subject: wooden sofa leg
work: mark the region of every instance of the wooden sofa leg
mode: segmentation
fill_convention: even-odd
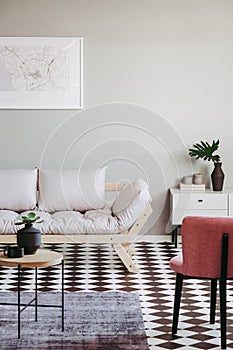
[[[129,272],[136,273],[138,272],[138,270],[131,257],[127,252],[125,248],[121,245],[123,244],[113,244],[113,247],[116,252],[123,263],[128,270]]]
[[[135,255],[135,253],[133,245],[130,243],[122,243],[122,245],[125,249],[127,253],[131,256]]]

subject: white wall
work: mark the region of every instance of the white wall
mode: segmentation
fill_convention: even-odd
[[[106,163],[109,167],[108,180],[123,178],[128,180],[141,175],[149,180],[155,212],[150,226],[155,223],[150,233],[164,233],[168,219],[168,207],[167,189],[177,183],[179,178],[192,172],[200,170],[208,174],[211,170],[211,165],[202,162],[190,161],[185,146],[202,139],[209,141],[219,138],[224,171],[226,175],[225,186],[233,188],[233,165],[231,161],[233,104],[232,94],[233,88],[233,24],[232,20],[233,4],[232,0],[48,0],[0,0],[0,36],[75,36],[84,38],[84,110],[80,112],[65,110],[0,110],[1,129],[0,130],[1,168],[30,167],[37,165],[53,168],[63,165],[70,168],[75,167],[82,161],[97,165]]]

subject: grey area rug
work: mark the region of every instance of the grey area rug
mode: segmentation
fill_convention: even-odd
[[[61,326],[61,309],[58,308],[38,307],[38,322],[34,321],[34,307],[29,307],[21,313],[21,339],[17,339],[17,306],[10,306],[0,305],[0,349],[8,350],[17,349],[55,349],[100,350],[148,350],[149,348],[146,337],[142,315],[141,307],[138,293],[114,292],[65,292],[65,329],[62,333]],[[40,292],[38,296],[39,300],[39,304],[61,304],[61,293],[57,292]],[[17,300],[17,296],[15,292],[0,292],[0,303],[4,302],[13,303]],[[21,301],[26,303],[33,297],[33,293],[23,292],[21,297]]]

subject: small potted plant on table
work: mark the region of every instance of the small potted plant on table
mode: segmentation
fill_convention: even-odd
[[[24,224],[24,227],[18,230],[17,233],[17,245],[22,248],[24,248],[24,254],[35,254],[41,243],[41,231],[32,226],[35,223],[42,223],[43,221],[42,219],[33,212],[29,212],[26,216],[20,216],[16,219],[19,220],[14,224],[16,225],[20,225]]]

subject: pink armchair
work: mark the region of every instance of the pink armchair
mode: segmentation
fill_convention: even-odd
[[[182,228],[182,254],[171,259],[170,264],[171,269],[176,272],[176,282],[174,306],[173,317],[172,332],[173,338],[177,332],[178,322],[183,280],[189,278],[196,278],[211,279],[210,319],[210,323],[215,323],[216,296],[217,282],[219,279],[220,301],[221,341],[222,350],[226,348],[226,280],[233,277],[233,218],[219,218],[197,217],[187,217],[183,219]]]

